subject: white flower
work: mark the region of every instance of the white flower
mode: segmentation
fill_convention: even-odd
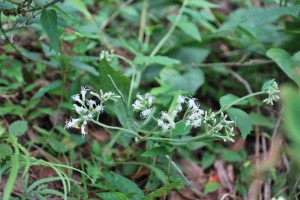
[[[87,100],[88,105],[92,108],[93,108],[93,106],[97,103],[93,100],[89,99],[90,100]]]
[[[148,109],[147,109],[143,111],[142,111],[140,115],[141,115],[141,118],[146,118],[151,114],[152,110],[152,108]]]
[[[86,110],[84,107],[76,105],[77,104],[73,104],[74,107],[77,114],[82,115],[87,112],[87,108]]]
[[[98,112],[102,113],[104,110],[104,106],[100,105],[97,105],[95,109],[96,112]]]
[[[85,127],[87,123],[85,120],[84,122],[81,126],[81,133],[84,138],[85,136],[86,135],[89,133],[85,130]]]
[[[71,117],[71,119],[66,121],[65,124],[65,128],[68,129],[72,127],[76,127],[78,123],[80,120],[81,119],[75,119]]]
[[[163,120],[159,119],[157,120],[158,126],[162,127],[164,124]]]
[[[138,100],[136,100],[132,105],[134,110],[136,111],[141,110],[142,110],[143,107],[140,101]]]
[[[165,131],[169,129],[169,125],[164,123],[162,126],[162,129]]]
[[[196,103],[195,100],[197,99],[193,98],[190,98],[188,102],[188,107],[194,109],[194,108],[198,108]]]
[[[179,95],[177,99],[177,103],[181,104],[185,102],[185,97],[181,95]]]
[[[81,91],[80,92],[82,96],[82,99],[85,100],[85,97],[88,90],[89,92],[89,89],[85,86],[81,86]]]
[[[70,97],[73,99],[71,100],[76,101],[80,103],[83,104],[83,101],[81,99],[79,94],[76,94]]]
[[[154,97],[149,94],[149,96],[147,100],[148,102],[148,106],[151,106],[155,99],[155,97]]]

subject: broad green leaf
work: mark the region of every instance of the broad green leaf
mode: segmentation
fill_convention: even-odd
[[[150,64],[158,64],[167,66],[172,65],[176,65],[180,64],[180,61],[173,58],[172,58],[165,56],[152,56],[137,55],[134,61],[137,64],[145,64],[143,63]]]
[[[202,41],[200,33],[197,26],[193,23],[188,21],[180,21],[177,25],[183,32],[190,36],[198,41]]]
[[[158,147],[156,148],[152,148],[154,149],[146,150],[143,154],[142,152],[141,156],[148,157],[162,155],[170,155],[171,152],[170,151],[169,152],[167,148],[163,147]]]
[[[10,135],[19,136],[23,134],[27,131],[28,126],[27,121],[17,120],[18,121],[14,121],[11,125],[10,123],[9,129],[9,133]]]
[[[105,106],[107,110],[108,108],[112,113],[116,114],[118,119],[123,126],[132,130],[134,130],[133,116],[133,112],[131,107],[131,103],[129,106],[128,103],[129,94],[130,86],[130,80],[125,76],[119,72],[114,70],[108,63],[105,59],[101,61],[99,68],[99,75],[96,79],[96,88],[102,89],[105,92],[113,92],[117,95],[118,95],[122,96],[116,102],[112,101],[107,102]]]
[[[247,113],[239,109],[235,108],[230,108],[226,110],[231,120],[235,122],[235,123],[239,129],[241,133],[243,139],[245,140],[247,136],[250,132],[252,129],[252,124],[251,119]]]
[[[187,127],[184,122],[177,122],[175,128],[173,129],[171,134],[174,135],[179,135],[181,136],[186,135],[191,131],[192,127],[193,126],[189,126]]]
[[[176,59],[181,61],[182,64],[201,63],[203,63],[209,54],[210,53],[210,49],[201,48],[197,47],[189,46],[181,46],[176,49],[173,50],[170,54],[170,56]]]
[[[205,184],[204,189],[204,194],[207,194],[215,191],[219,189],[220,187],[221,189],[221,185],[218,183],[210,182],[212,183],[209,183]]]
[[[173,85],[173,86],[175,90],[179,90],[186,91],[192,94],[195,94],[199,87],[203,84],[205,80],[204,75],[201,69],[197,68],[189,68],[181,74],[179,71],[171,68],[164,68],[160,73],[160,75],[161,79],[164,83]]]
[[[46,33],[50,40],[50,43],[53,49],[58,53],[60,52],[59,35],[58,29],[57,26],[57,15],[55,10],[51,9],[48,10],[44,9],[43,9],[41,13],[41,24]]]
[[[13,151],[11,147],[9,147],[11,146],[5,143],[2,144],[0,144],[0,150],[1,148],[0,155],[0,161],[3,157],[4,158],[7,156],[11,156],[13,153]]]
[[[192,7],[203,8],[219,8],[220,6],[218,5],[205,0],[190,0],[188,4],[188,5]]]
[[[207,151],[205,151],[202,157],[201,162],[201,168],[204,170],[213,165],[214,161],[216,160],[216,156],[214,154]]]
[[[95,23],[91,14],[88,10],[86,4],[81,0],[67,0],[66,2],[71,6],[75,8],[81,12],[92,24],[96,24]]]
[[[290,79],[292,79],[299,87],[300,85],[300,77],[298,76],[297,75],[296,71],[298,67],[294,66],[294,62],[292,58],[289,54],[289,53],[282,49],[277,48],[273,48],[267,51],[267,56],[275,61],[276,63]]]
[[[106,192],[108,193],[96,193],[97,197],[98,196],[104,200],[129,200],[124,194],[119,192],[114,192],[110,193]]]
[[[58,80],[56,81],[55,81],[52,83],[46,86],[41,87],[37,92],[32,98],[31,100],[33,100],[41,97],[48,92],[61,86],[62,81]]]
[[[220,103],[221,108],[223,108],[234,102],[240,98],[232,94],[228,94],[226,95],[221,97],[219,101]],[[247,104],[247,100],[243,100],[233,105],[243,105]]]
[[[300,139],[299,135],[300,125],[299,121],[300,117],[300,93],[298,89],[290,87],[291,86],[286,86],[281,89],[282,91],[282,95],[284,110],[285,123],[286,131],[287,129],[286,134],[294,144],[298,147],[300,146]]]
[[[131,195],[132,195],[132,200],[139,200],[143,198],[144,197],[144,193],[143,192],[134,182],[123,176],[112,172],[110,173],[108,173],[104,174],[104,178],[107,185],[113,188],[115,188],[119,191],[125,194],[126,196]]]
[[[220,152],[222,160],[230,162],[242,162],[242,158],[240,154],[239,153],[235,151],[231,151],[227,149],[224,149]]]
[[[264,91],[268,90],[274,81],[276,79],[272,79],[272,80],[267,81],[263,84],[262,89],[262,91]]]
[[[3,2],[1,3],[0,4],[0,10],[10,10],[15,9],[15,5],[9,2]]]
[[[256,113],[250,113],[249,115],[253,124],[253,125],[260,126],[272,129],[274,128],[274,123],[268,118],[260,114]]]
[[[176,181],[178,182],[171,183],[164,186],[158,189],[151,193],[147,196],[142,199],[145,200],[151,200],[157,197],[159,197],[163,195],[168,191],[172,189],[176,188],[183,185],[182,184],[180,181]]]

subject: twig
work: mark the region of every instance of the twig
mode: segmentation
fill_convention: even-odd
[[[234,70],[227,68],[229,69],[227,69],[230,74],[236,79],[244,85],[246,89],[249,94],[252,94],[253,92],[248,82],[248,81],[243,78],[237,73],[233,71]]]
[[[53,5],[60,1],[63,2],[63,0],[55,0],[51,2],[42,6],[36,7],[37,8],[27,9],[23,9],[22,12],[23,13],[31,12],[39,10],[44,9]]]
[[[210,67],[219,66],[232,67],[236,66],[237,67],[247,66],[254,65],[261,65],[273,63],[275,62],[271,60],[269,60],[254,59],[244,62],[229,62],[211,63],[194,63],[183,65],[185,67]]]

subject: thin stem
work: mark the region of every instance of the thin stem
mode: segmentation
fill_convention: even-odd
[[[22,10],[22,13],[31,12],[43,9],[47,9],[46,8],[51,6],[55,4],[60,1],[63,2],[63,0],[55,0],[51,2],[42,6],[41,6],[35,8],[29,9],[25,10],[27,9]]]
[[[133,89],[134,83],[136,74],[136,70],[134,68],[134,70],[131,80],[129,92],[127,106],[129,110],[129,107],[131,104]]]
[[[260,65],[274,63],[274,61],[270,60],[253,59],[245,62],[229,62],[211,63],[192,63],[183,65],[180,67],[211,67],[218,66],[235,67],[233,66],[238,67],[254,65]]]
[[[151,57],[156,55],[157,53],[169,38],[172,34],[174,31],[176,27],[179,22],[180,18],[181,18],[186,6],[187,6],[187,5],[189,1],[190,0],[184,0],[184,1],[174,22],[171,27],[167,33],[161,40],[154,49],[151,53],[150,55]]]
[[[98,125],[108,129],[118,130],[130,133],[139,138],[142,138],[139,134],[135,132],[128,129],[123,128],[119,127],[110,126],[102,123],[93,119],[91,120],[90,121]]]
[[[142,43],[144,39],[144,32],[146,19],[147,13],[148,4],[148,0],[143,0],[143,7],[141,13],[141,15],[140,26],[138,39],[140,43]]]
[[[222,108],[217,112],[216,111],[216,115],[221,113],[234,105],[239,102],[246,99],[256,96],[264,94],[268,94],[264,91],[260,91],[260,92],[253,93],[245,96],[236,100],[228,105]]]
[[[117,91],[118,93],[121,97],[124,103],[126,104],[125,98],[124,97],[122,93],[117,86],[114,81],[112,77],[110,76],[112,75],[108,75],[108,76],[110,79],[113,85]]]

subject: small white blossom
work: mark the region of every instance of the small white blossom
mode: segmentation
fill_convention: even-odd
[[[81,133],[84,138],[85,136],[86,135],[89,133],[85,130],[86,123],[83,123],[81,127]]]
[[[96,102],[93,100],[90,99],[86,101],[91,108],[93,108],[94,105],[96,105]]]
[[[95,107],[95,111],[101,113],[104,111],[104,106],[100,105],[98,105]]]
[[[195,98],[190,98],[188,101],[188,107],[191,109],[197,108],[197,105],[195,101]]]
[[[185,97],[181,95],[179,95],[177,99],[177,103],[181,104],[185,102]]]
[[[84,107],[76,105],[77,104],[73,104],[74,107],[77,114],[82,115],[87,112],[87,108],[86,110]]]
[[[147,109],[143,111],[140,113],[142,119],[143,118],[148,118],[146,117],[150,116],[151,112],[152,112],[152,108],[148,109]]]
[[[72,127],[76,127],[78,123],[80,120],[79,119],[75,119],[71,117],[71,119],[66,121],[65,124],[65,128],[68,129]]]
[[[162,127],[164,124],[163,120],[159,119],[157,120],[158,126]]]
[[[81,86],[81,91],[80,92],[82,96],[82,99],[85,100],[85,97],[88,90],[89,92],[89,89],[85,86]]]
[[[80,103],[83,104],[83,101],[81,99],[79,94],[78,94],[71,96],[71,97],[73,101],[76,101]]]
[[[141,100],[136,100],[132,105],[134,110],[137,111],[142,110],[143,107],[140,101]]]

